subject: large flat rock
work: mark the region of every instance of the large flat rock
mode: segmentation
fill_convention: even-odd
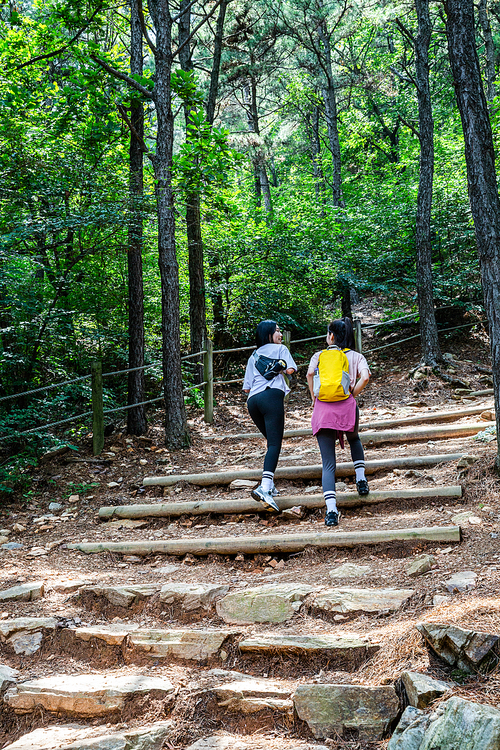
[[[308,598],[307,606],[314,610],[344,614],[371,613],[391,612],[396,611],[415,591],[411,589],[379,589],[340,587],[322,590],[313,594]]]
[[[242,652],[271,653],[309,654],[314,653],[326,652],[332,655],[367,656],[378,650],[379,646],[371,642],[368,637],[355,635],[293,635],[272,633],[270,634],[255,634],[239,642],[239,647]]]
[[[300,608],[305,597],[313,591],[314,587],[301,584],[268,584],[262,586],[234,592],[217,601],[216,605],[217,613],[225,622],[233,624],[250,624],[256,622],[263,622],[278,623],[290,619]]]
[[[167,583],[162,586],[160,593],[160,602],[165,605],[179,606],[185,612],[190,612],[201,609],[208,610],[213,606],[215,601],[225,595],[229,590],[229,586],[225,585],[205,584]]]
[[[105,598],[111,605],[127,608],[158,593],[161,588],[161,584],[128,584],[130,585],[106,586],[92,586],[82,588],[80,592],[82,596],[89,595]]]
[[[0,637],[7,638],[13,634],[20,631],[53,630],[55,629],[57,622],[57,618],[43,617],[22,617],[18,618],[10,619],[0,621]]]
[[[496,666],[500,659],[500,635],[463,629],[458,627],[439,623],[418,623],[417,628],[434,651],[449,664],[470,673],[481,672],[488,672]]]
[[[150,630],[142,630],[131,633],[128,642],[131,648],[155,658],[165,658],[170,657],[189,660],[202,661],[217,655],[225,640],[232,635],[236,635],[236,631],[208,630],[168,630],[152,629]]]
[[[44,594],[44,582],[33,582],[31,583],[25,583],[0,591],[0,601],[33,601],[42,598]]]
[[[84,727],[74,724],[47,727],[38,729],[25,735],[13,743],[6,746],[3,750],[161,750],[167,737],[171,730],[171,722],[157,722],[148,726],[131,729],[124,729],[115,732],[103,727]]]
[[[316,738],[335,737],[355,729],[360,740],[379,741],[387,731],[390,724],[397,716],[399,709],[399,701],[393,686],[371,687],[356,685],[310,684],[299,686],[293,697],[295,708],[300,719],[305,721]]]
[[[129,622],[127,625],[119,624],[114,624],[99,626],[88,626],[71,629],[77,639],[88,642],[94,639],[100,640],[111,646],[122,645],[132,631],[139,627]]]
[[[263,679],[245,679],[240,681],[234,681],[215,687],[214,692],[217,697],[219,707],[235,712],[240,712],[246,715],[265,710],[279,711],[291,716],[293,712],[293,702],[291,698],[294,687],[289,685],[273,682]]]
[[[92,674],[70,675],[60,674],[24,682],[6,691],[4,698],[5,703],[18,714],[29,713],[39,706],[50,712],[60,712],[80,717],[97,717],[121,711],[127,698],[152,693],[165,695],[173,691],[173,686],[168,679],[145,676],[140,674],[109,675],[103,674]]]

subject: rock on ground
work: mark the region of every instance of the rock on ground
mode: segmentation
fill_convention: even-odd
[[[490,706],[476,703],[454,696],[445,703],[440,705],[436,711],[430,714],[426,714],[412,707],[406,709],[388,745],[388,750],[497,750],[500,746],[500,711]]]
[[[356,729],[359,739],[369,741],[380,741],[398,714],[399,702],[393,686],[367,687],[358,685],[310,684],[299,686],[293,696],[295,708],[300,719],[306,722],[316,738],[323,738],[341,736],[347,731]]]
[[[136,695],[142,695],[152,692],[167,694],[173,691],[173,685],[166,679],[146,676],[139,674],[113,675],[97,674],[68,675],[59,674],[49,677],[28,681],[11,688],[5,693],[4,701],[16,713],[22,714],[32,712],[38,705],[50,712],[60,712],[82,717],[97,717],[120,711],[123,707],[126,698]]]
[[[99,727],[84,727],[72,724],[37,729],[5,747],[4,750],[161,750],[171,729],[171,722],[158,722],[147,727],[137,727],[133,729],[125,729],[115,732]]]

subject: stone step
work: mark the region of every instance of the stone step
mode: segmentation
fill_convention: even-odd
[[[305,534],[296,534],[268,535],[257,537],[190,538],[155,541],[148,540],[125,542],[83,542],[67,544],[67,548],[89,554],[107,552],[122,554],[142,555],[159,554],[182,556],[189,554],[204,556],[211,554],[250,554],[289,553],[301,551],[310,546],[315,548],[348,547],[385,543],[396,541],[407,541],[412,543],[416,541],[441,542],[461,542],[461,531],[459,526],[438,526],[403,529],[385,529],[381,530],[345,532],[326,529],[320,532]]]
[[[293,697],[294,706],[299,718],[306,722],[315,737],[320,739],[344,735],[355,729],[357,740],[373,742],[382,740],[399,713],[399,700],[393,685],[372,687],[362,685],[306,684],[299,685]]]
[[[229,585],[194,583],[159,583],[136,586],[130,584],[111,586],[86,586],[81,588],[77,595],[86,607],[101,609],[103,601],[111,606],[126,609],[132,608],[137,611],[153,597],[160,607],[168,610],[170,615],[179,619],[202,617],[214,610],[215,601],[229,592]]]
[[[4,747],[4,750],[147,750],[162,750],[165,741],[172,732],[171,722],[166,721],[144,726],[129,728],[125,728],[115,731],[107,728],[76,725],[77,724],[55,725],[37,729],[21,737],[16,741]]]
[[[41,707],[49,713],[59,713],[82,718],[101,717],[119,713],[123,710],[125,703],[134,698],[145,696],[149,698],[164,698],[175,690],[170,680],[160,677],[151,677],[140,674],[107,674],[79,674],[75,675],[57,674],[47,677],[26,681],[8,689],[4,695],[4,703],[17,714],[25,714],[30,713]]]
[[[237,712],[245,715],[257,713],[264,710],[276,711],[292,718],[294,710],[292,696],[295,688],[294,684],[287,684],[280,682],[274,682],[264,679],[246,679],[239,681],[234,681],[215,687],[213,691],[217,698],[218,706],[228,712]]]
[[[237,479],[250,479],[261,480],[262,468],[254,469],[243,468],[238,470],[189,474],[182,474],[162,476],[151,476],[143,479],[143,486],[171,486],[181,481],[191,483],[199,486],[222,485],[228,484]],[[398,458],[389,458],[367,461],[365,467],[366,474],[372,474],[380,470],[411,469],[434,466],[441,463],[461,460],[465,453],[461,453],[426,455],[422,456],[410,456]],[[322,472],[322,464],[295,466],[288,467],[278,466],[275,473],[275,479],[320,479]],[[353,462],[337,463],[336,472],[337,477],[351,476],[355,474]],[[480,429],[484,429],[487,423],[483,422]]]
[[[300,584],[268,584],[230,593],[216,603],[217,614],[227,623],[240,625],[265,622],[276,623],[288,621],[297,613],[303,610],[315,613],[358,614],[369,614],[396,611],[410,597],[415,593],[413,589],[405,589],[353,588],[349,587],[325,588]]]
[[[246,499],[209,500],[186,502],[173,502],[119,506],[104,506],[99,509],[99,516],[102,521],[114,518],[128,519],[174,517],[185,515],[257,513],[263,511],[263,505],[251,498]],[[338,492],[337,497],[337,507],[344,508],[410,499],[457,498],[462,496],[462,486],[433,486],[435,487],[388,490],[373,490],[366,496],[361,496],[356,492]],[[276,499],[281,511],[298,506],[311,509],[324,507],[324,498],[322,494],[302,494],[300,495],[280,495]]]
[[[0,591],[0,602],[17,601],[32,601],[40,599],[44,596],[44,582],[33,582],[31,583],[26,583]]]
[[[31,656],[40,649],[45,638],[51,636],[55,631],[58,621],[56,618],[43,617],[21,617],[12,619],[0,621],[0,649],[10,655],[13,651],[16,655]]]

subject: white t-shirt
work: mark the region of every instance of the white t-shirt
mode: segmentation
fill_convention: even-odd
[[[256,369],[253,352],[247,363],[243,386],[243,391],[250,390],[248,397],[255,395],[263,391],[267,388],[277,388],[287,393],[291,390],[287,385],[282,372],[271,380],[266,380]],[[286,369],[292,368],[297,371],[297,367],[286,345],[269,343],[257,349],[257,353],[273,359],[282,359],[286,361],[287,365]]]

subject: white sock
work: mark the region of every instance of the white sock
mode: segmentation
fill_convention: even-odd
[[[337,512],[336,497],[336,491],[328,490],[323,493],[326,505],[327,513],[331,511]]]
[[[366,479],[365,474],[365,461],[355,461],[354,464],[355,472],[355,476],[356,482]]]
[[[263,490],[266,492],[270,492],[273,484],[274,472],[264,471],[262,475],[261,485]]]

